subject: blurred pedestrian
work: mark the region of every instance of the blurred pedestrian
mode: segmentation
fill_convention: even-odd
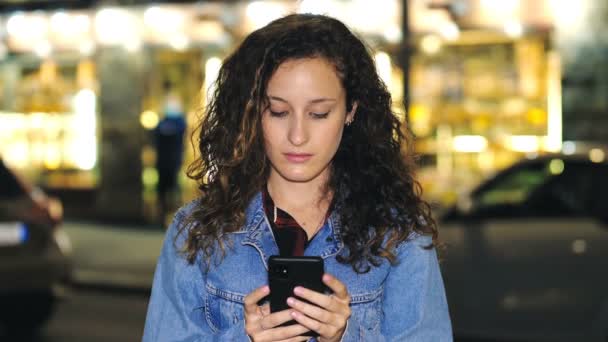
[[[295,14],[274,21],[249,35],[224,62],[219,72],[215,93],[201,122],[198,159],[189,167],[189,176],[198,181],[202,196],[178,212],[168,231],[156,270],[143,341],[309,341],[308,330],[320,341],[448,341],[452,339],[447,303],[434,245],[438,235],[427,204],[421,198],[419,185],[414,178],[411,142],[391,108],[391,97],[378,75],[370,53],[359,39],[340,21],[321,15]],[[267,285],[267,257],[279,254],[285,256],[322,256],[326,274],[321,278],[333,293],[327,294],[297,287],[288,302],[290,309],[271,313],[266,300],[271,291]],[[295,324],[282,326],[293,319]]]
[[[178,180],[179,172],[183,163],[184,145],[184,137],[186,126],[182,102],[179,96],[174,90],[169,82],[164,84],[165,92],[164,105],[163,112],[164,116],[157,126],[154,131],[156,152],[156,168],[158,173],[157,194],[160,220],[164,226],[167,217],[177,205],[181,194]]]

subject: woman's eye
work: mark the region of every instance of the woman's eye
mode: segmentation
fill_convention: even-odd
[[[282,117],[286,115],[287,113],[287,111],[275,112],[277,111],[269,110],[271,115],[271,116],[278,117]]]
[[[317,119],[322,119],[327,118],[327,117],[329,113],[330,112],[325,112],[327,113],[311,113],[312,116]]]

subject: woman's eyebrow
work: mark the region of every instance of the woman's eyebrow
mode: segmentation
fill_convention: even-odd
[[[337,100],[333,98],[320,98],[309,101],[309,103],[313,104],[325,102],[336,102]],[[288,103],[288,101],[277,96],[274,96],[270,95],[269,98],[271,100],[279,101],[281,102]]]

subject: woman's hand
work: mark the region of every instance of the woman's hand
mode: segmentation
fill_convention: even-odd
[[[350,303],[350,298],[346,286],[341,282],[329,274],[323,275],[323,282],[333,291],[333,295],[326,295],[301,287],[296,287],[294,290],[295,295],[314,304],[309,304],[291,297],[288,300],[288,305],[295,309],[291,314],[294,319],[303,326],[318,333],[320,342],[333,342],[340,341],[346,328],[347,322],[351,314]]]
[[[291,315],[291,310],[286,310],[274,313],[270,313],[269,305],[259,306],[257,303],[270,293],[269,286],[263,286],[253,291],[244,298],[245,314],[245,329],[247,334],[253,342],[269,342],[273,341],[288,342],[292,342],[307,341],[310,337],[301,335],[309,331],[309,329],[299,324],[295,324],[283,327],[278,326],[293,319]]]

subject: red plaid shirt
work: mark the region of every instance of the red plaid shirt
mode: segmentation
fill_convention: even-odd
[[[263,203],[265,212],[272,229],[273,234],[281,256],[303,256],[306,248],[314,237],[309,241],[307,233],[290,214],[277,207],[275,213],[275,207],[274,202],[265,185],[263,193]],[[329,209],[325,221],[329,215],[330,211]]]

